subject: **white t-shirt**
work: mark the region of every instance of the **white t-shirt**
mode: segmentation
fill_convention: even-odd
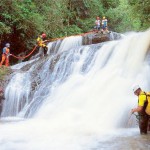
[[[95,23],[96,25],[100,26],[101,21],[100,20],[96,20]]]

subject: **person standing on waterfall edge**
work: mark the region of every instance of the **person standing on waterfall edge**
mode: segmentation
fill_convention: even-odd
[[[48,49],[48,48],[46,44],[46,42],[48,42],[46,39],[46,35],[47,34],[43,33],[37,38],[37,43],[39,47],[39,52],[38,56],[43,57],[44,57],[44,56],[46,53]]]
[[[103,31],[107,30],[107,21],[108,21],[105,17],[105,15],[102,20],[102,27]]]
[[[148,123],[150,120],[150,95],[147,95],[149,94],[141,90],[141,89],[137,84],[133,89],[135,95],[138,96],[138,104],[137,108],[133,108],[131,111],[131,113],[138,112],[139,116],[139,122],[140,134],[142,135],[146,135],[148,130]]]
[[[95,25],[97,25],[95,27],[98,33],[99,30],[100,32],[100,26],[101,22],[100,17],[96,17]]]
[[[9,64],[9,56],[13,55],[11,54],[10,53],[10,44],[8,43],[7,42],[4,48],[3,47],[2,59],[0,64],[0,68],[2,66],[5,61],[5,66],[7,66],[8,68]]]

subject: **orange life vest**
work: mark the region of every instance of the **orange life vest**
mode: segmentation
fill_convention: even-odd
[[[8,55],[10,53],[10,49],[6,47],[4,47],[3,51],[3,55],[4,54]]]
[[[8,48],[6,48],[6,52],[4,53],[9,54],[10,53],[10,49]]]

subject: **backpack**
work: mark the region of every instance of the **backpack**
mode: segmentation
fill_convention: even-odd
[[[146,98],[148,103],[146,107],[145,111],[149,116],[150,114],[150,92],[146,92],[145,95],[146,93]]]

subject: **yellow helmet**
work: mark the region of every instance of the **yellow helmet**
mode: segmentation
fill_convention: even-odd
[[[102,18],[105,19],[105,16]]]

